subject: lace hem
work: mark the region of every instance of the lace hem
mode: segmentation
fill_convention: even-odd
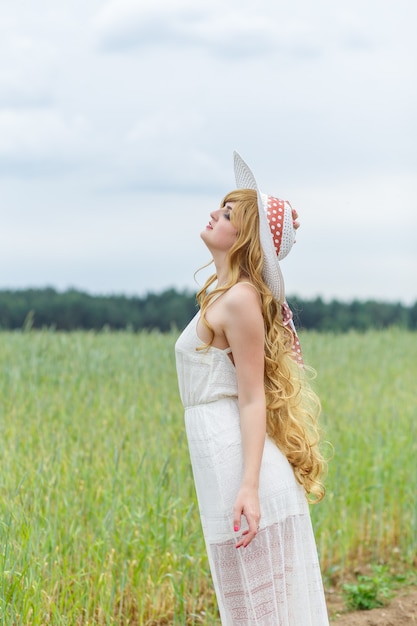
[[[223,626],[328,626],[328,619],[319,564],[309,516],[289,516],[283,521],[263,528],[248,547],[235,550],[236,541],[232,541],[208,545],[210,562]]]

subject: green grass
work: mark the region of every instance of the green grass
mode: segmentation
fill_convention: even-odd
[[[347,606],[350,610],[368,610],[383,606],[393,596],[393,586],[396,582],[396,578],[389,573],[387,566],[382,565],[373,565],[371,575],[358,574],[356,583],[347,583],[343,585],[343,594],[345,595]]]
[[[173,354],[175,334],[85,333],[64,334],[48,332],[0,333],[0,455],[0,625],[98,625],[217,624],[217,615],[196,503],[183,426],[183,414],[178,395]],[[334,335],[303,334],[302,341],[307,360],[319,371],[315,385],[323,401],[323,431],[334,447],[334,457],[329,466],[326,500],[311,508],[324,577],[342,577],[363,562],[388,563],[396,567],[412,567],[417,547],[417,471],[417,428],[415,394],[417,374],[417,335],[394,330],[362,334]]]
[[[319,373],[316,384],[323,406],[322,419],[326,436],[334,447],[334,456],[329,465],[326,500],[312,510],[319,549],[324,570],[338,569],[342,572],[365,562],[402,561],[412,564],[416,558],[417,538],[417,474],[416,470],[417,448],[417,409],[415,388],[417,377],[417,335],[396,330],[382,332],[354,333],[339,336],[308,334],[305,342],[309,360],[315,364]]]

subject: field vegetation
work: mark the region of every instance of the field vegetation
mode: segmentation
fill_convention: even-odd
[[[177,389],[173,351],[177,333],[83,332],[28,331],[0,333],[0,415],[1,431],[0,518],[0,625],[39,626],[49,624],[66,626],[97,625],[217,624],[217,615],[197,508],[183,426],[183,415]],[[377,332],[334,334],[304,333],[301,338],[306,359],[319,372],[314,384],[323,402],[323,437],[333,445],[327,480],[327,498],[311,508],[325,584],[344,583],[356,569],[367,563],[407,571],[416,566],[417,538],[417,431],[415,383],[417,376],[417,334],[404,330],[391,329]]]
[[[188,291],[181,291],[171,288],[159,293],[148,293],[143,296],[109,295],[94,295],[72,289],[61,292],[50,287],[41,289],[0,290],[0,330],[12,330],[31,327],[35,329],[52,328],[69,331],[80,330],[96,330],[101,331],[104,327],[113,330],[156,330],[167,332],[174,328],[183,328],[196,311],[196,302],[195,293]],[[374,300],[345,302],[334,300],[326,303],[320,296],[310,300],[289,296],[288,301],[294,313],[298,328],[328,332],[344,332],[351,330],[385,329],[394,326],[407,330],[417,330],[417,301],[409,306],[398,302],[380,302]]]

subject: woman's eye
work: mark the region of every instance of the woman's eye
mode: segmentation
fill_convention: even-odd
[[[225,213],[224,212],[224,217],[228,220],[230,221],[230,212],[229,211]]]

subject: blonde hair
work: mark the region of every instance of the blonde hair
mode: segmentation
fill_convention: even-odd
[[[229,202],[235,203],[230,215],[231,222],[237,229],[237,237],[228,254],[228,283],[208,291],[218,277],[214,274],[208,279],[197,295],[202,321],[212,335],[207,347],[213,342],[214,333],[205,316],[208,307],[215,297],[231,288],[243,277],[248,277],[259,293],[265,328],[265,367],[264,380],[267,410],[266,414],[267,434],[285,455],[292,466],[296,477],[310,496],[310,501],[317,502],[324,498],[324,487],[320,479],[326,465],[318,446],[319,442],[318,419],[321,408],[319,399],[310,386],[307,376],[308,369],[297,365],[292,356],[292,348],[293,336],[288,327],[283,325],[281,306],[274,298],[262,277],[263,255],[259,235],[259,220],[256,191],[248,189],[240,189],[227,194],[223,200],[221,206]]]

